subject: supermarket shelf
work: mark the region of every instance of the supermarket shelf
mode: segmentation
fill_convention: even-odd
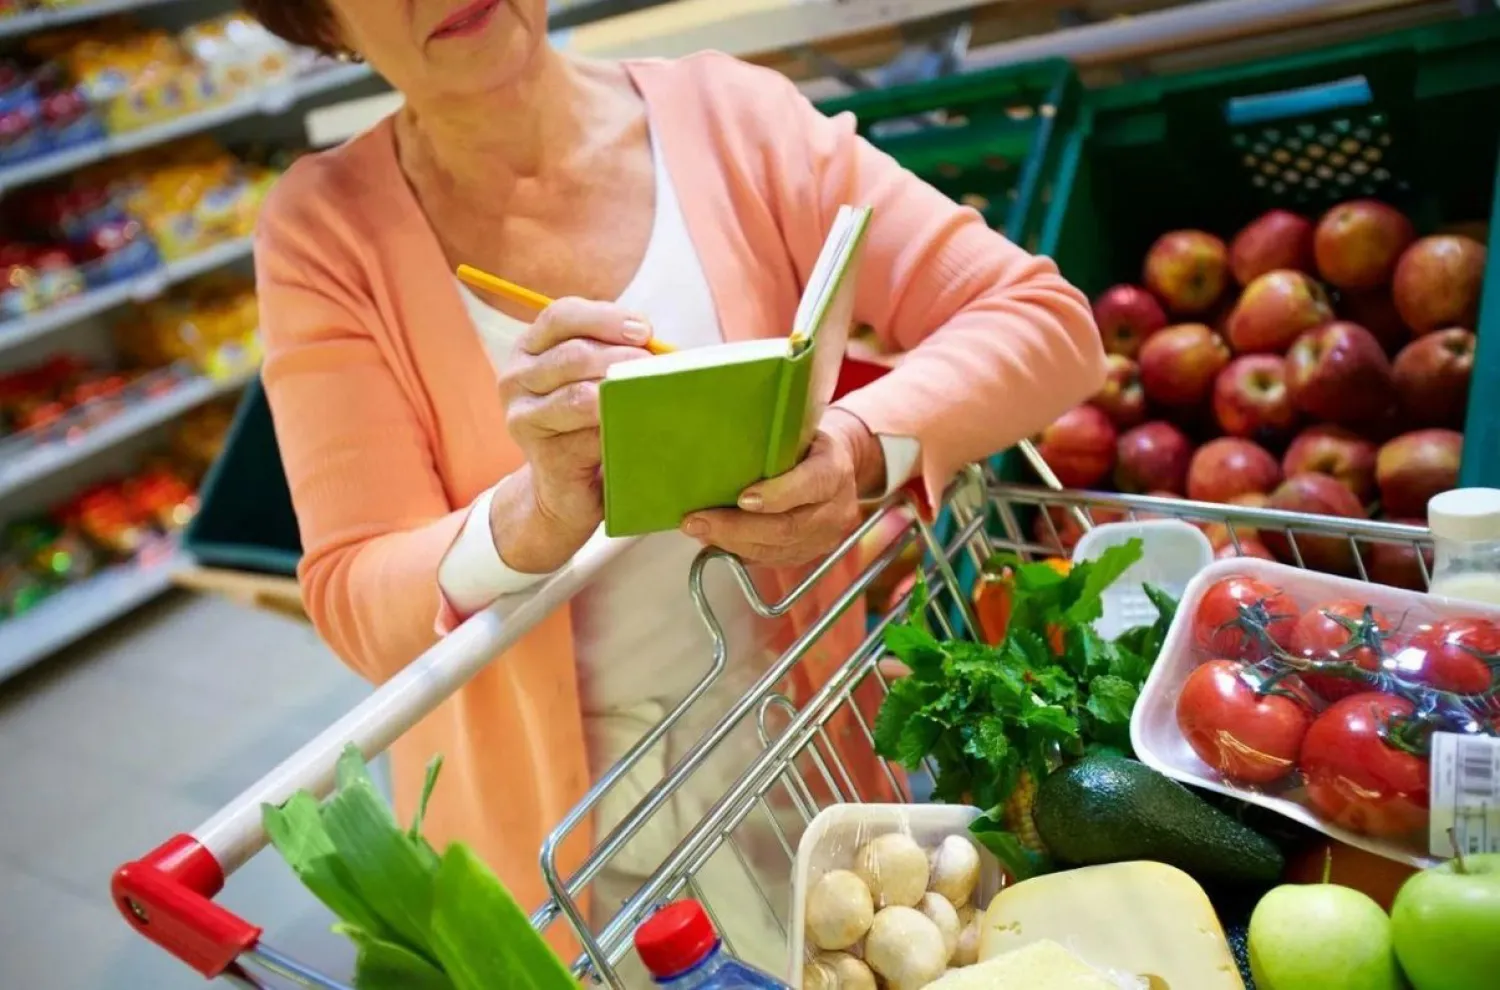
[[[223,243],[191,256],[164,265],[155,271],[102,288],[86,292],[65,302],[25,317],[0,323],[0,350],[19,345],[129,302],[150,301],[170,287],[250,256],[253,250],[253,239],[248,237]]]
[[[116,14],[177,2],[182,0],[87,0],[74,6],[51,10],[41,10],[15,15],[0,19],[0,39],[11,38]]]
[[[187,412],[216,398],[241,389],[253,377],[254,371],[221,380],[199,377],[190,379],[165,394],[143,401],[138,405],[120,412],[83,433],[75,440],[44,444],[10,458],[0,459],[0,500],[24,488],[127,440],[173,420]]]
[[[335,66],[280,85],[272,86],[224,104],[75,148],[53,153],[0,169],[0,192],[72,171],[94,163],[198,133],[228,122],[260,114],[275,115],[283,113],[300,101],[370,77],[373,72],[363,63]]]
[[[165,593],[171,587],[173,574],[183,563],[175,546],[150,554],[150,561],[128,563],[109,568],[87,580],[57,593],[21,615],[0,621],[0,683]]]

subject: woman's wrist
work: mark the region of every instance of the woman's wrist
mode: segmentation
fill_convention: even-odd
[[[596,527],[596,522],[571,525],[544,512],[538,502],[529,464],[507,476],[496,485],[490,505],[490,530],[501,561],[511,570],[524,574],[546,574],[559,569],[585,543]]]
[[[853,463],[858,495],[862,498],[876,497],[884,493],[887,482],[884,450],[878,439],[858,416],[840,407],[829,407],[819,427],[831,437],[844,445]]]

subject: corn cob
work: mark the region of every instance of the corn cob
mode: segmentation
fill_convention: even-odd
[[[1003,821],[1007,829],[1016,836],[1024,848],[1033,853],[1046,854],[1047,850],[1040,837],[1034,821],[1033,810],[1037,792],[1036,781],[1030,771],[1023,769],[1011,794],[1006,800],[1003,811]]]

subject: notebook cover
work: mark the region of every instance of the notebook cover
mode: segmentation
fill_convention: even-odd
[[[782,383],[782,369],[788,360],[783,356],[664,375],[603,381],[600,387],[606,534],[614,538],[677,529],[686,515],[709,507],[734,507],[741,492],[762,477],[775,419],[773,412]]]

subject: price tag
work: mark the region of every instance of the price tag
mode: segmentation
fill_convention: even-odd
[[[1434,733],[1431,747],[1431,799],[1429,848],[1433,857],[1452,858],[1455,843],[1464,856],[1500,851],[1500,738],[1448,733]]]

